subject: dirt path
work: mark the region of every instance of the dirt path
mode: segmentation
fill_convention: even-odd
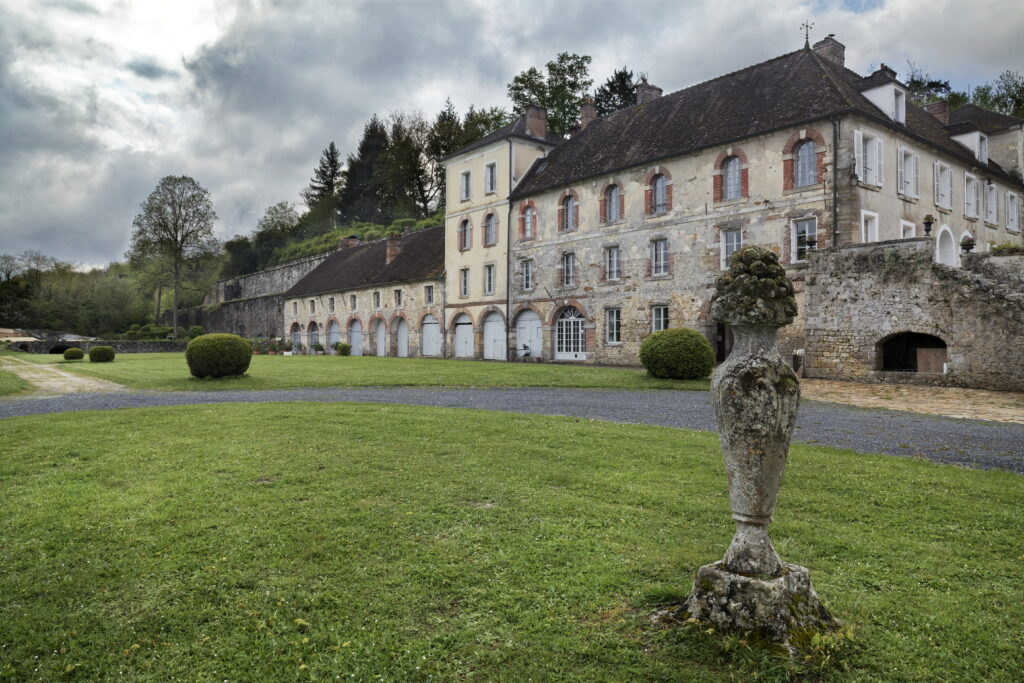
[[[949,387],[923,386],[879,383],[863,383],[805,378],[801,380],[801,395],[805,398],[870,408],[879,408],[952,417],[1024,424],[1024,394],[1019,393]]]
[[[51,365],[33,363],[8,356],[0,356],[0,369],[12,372],[33,385],[33,390],[28,394],[22,394],[18,398],[51,396],[72,393],[122,392],[129,390],[125,386],[104,380],[88,377],[67,371]]]

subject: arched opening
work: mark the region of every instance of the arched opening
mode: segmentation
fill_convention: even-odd
[[[66,344],[58,344],[50,349],[48,352],[50,354],[62,354],[70,347]]]
[[[319,338],[319,327],[317,323],[314,322],[309,324],[308,335],[308,344],[307,353],[314,356],[317,352],[316,346],[320,343]]]
[[[555,341],[555,360],[586,360],[586,348],[584,327],[585,319],[583,315],[577,308],[570,306],[563,309],[558,315],[556,320]]]
[[[409,331],[407,322],[403,318],[399,318],[394,325],[395,347],[395,355],[401,358],[408,357],[409,353]]]
[[[454,356],[457,358],[472,358],[474,354],[473,351],[473,327],[472,322],[468,315],[461,314],[455,318],[453,325],[453,342]]]
[[[880,359],[880,371],[932,373],[943,373],[947,358],[947,345],[941,338],[932,335],[905,331],[882,340],[878,344],[878,355]]]
[[[383,320],[377,319],[372,328],[375,347],[375,352],[377,356],[382,357],[387,355],[386,336],[387,336],[385,324]]]
[[[302,342],[302,333],[300,325],[298,323],[294,323],[291,327],[290,332],[292,347],[292,353],[299,353],[299,348]]]
[[[483,320],[483,358],[491,360],[506,360],[507,356],[506,345],[506,331],[504,321],[500,313],[492,311]]]
[[[421,333],[422,356],[440,356],[442,351],[440,324],[438,320],[435,316],[428,314],[423,318]]]
[[[542,323],[540,317],[535,311],[528,309],[521,312],[516,319],[516,353],[521,358],[538,358],[543,357],[543,344]]]
[[[949,266],[956,267],[958,263],[957,245],[951,230],[946,226],[942,226],[939,230],[936,245],[936,262]]]
[[[328,350],[332,351],[335,344],[341,342],[341,334],[340,327],[337,321],[331,321],[328,327],[327,336],[327,346]]]
[[[349,326],[349,343],[352,347],[351,351],[351,355],[355,356],[359,356],[363,355],[362,350],[362,327],[359,320],[352,320]]]

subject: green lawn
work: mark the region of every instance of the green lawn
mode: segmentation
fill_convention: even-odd
[[[20,358],[41,363],[59,363],[63,368],[119,383],[135,389],[152,390],[251,390],[311,387],[398,386],[525,386],[626,389],[708,389],[708,380],[680,381],[653,379],[639,369],[569,365],[510,363],[429,359],[328,356],[253,356],[249,371],[244,377],[199,380],[191,377],[183,353],[152,353],[148,354],[119,354],[113,363],[92,363],[87,360],[68,362],[58,355],[20,354]]]
[[[714,434],[571,419],[396,406],[297,403],[202,406],[47,415],[0,422],[0,680],[322,680],[338,678],[405,680],[768,680],[811,674],[827,680],[1018,680],[1024,664],[1022,477],[805,445],[794,447],[771,535],[784,558],[811,567],[817,592],[853,629],[854,639],[838,652],[792,663],[691,628],[652,627],[646,617],[658,606],[685,598],[698,565],[719,559],[732,536],[724,471]]]
[[[0,370],[0,396],[11,396],[25,391],[30,388],[30,384],[16,375],[7,371]]]

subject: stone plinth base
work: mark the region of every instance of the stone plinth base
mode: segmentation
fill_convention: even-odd
[[[809,571],[805,567],[784,563],[784,574],[774,578],[755,578],[726,571],[720,562],[700,567],[698,571],[694,589],[685,603],[671,614],[672,620],[692,618],[725,630],[755,631],[767,639],[787,645],[795,631],[808,629],[830,631],[843,626],[821,603],[811,584]]]

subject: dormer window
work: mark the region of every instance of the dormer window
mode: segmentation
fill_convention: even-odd
[[[893,120],[899,123],[906,124],[906,96],[904,92],[898,88],[894,88]]]
[[[977,151],[976,155],[980,162],[984,164],[988,164],[988,140],[986,134],[979,134]]]
[[[884,114],[893,121],[902,124],[906,124],[906,91],[897,81],[892,81],[863,91],[862,94]]]

